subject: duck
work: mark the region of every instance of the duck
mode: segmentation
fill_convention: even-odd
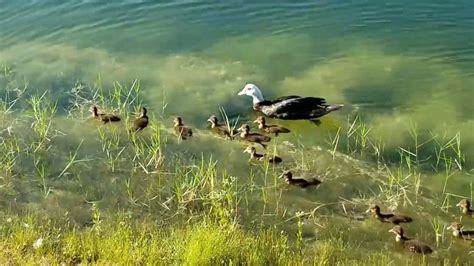
[[[245,153],[249,153],[250,155],[250,159],[248,160],[256,159],[254,160],[264,161],[262,160],[268,159],[268,160],[270,163],[277,164],[282,162],[282,158],[277,156],[273,156],[268,158],[266,156],[266,154],[260,154],[256,152],[256,148],[252,146],[248,146],[243,152]]]
[[[447,228],[450,229],[453,231],[453,236],[456,237],[461,238],[465,240],[469,240],[473,241],[474,239],[474,230],[463,230],[463,226],[459,223],[458,222],[454,222]]]
[[[311,180],[307,180],[303,178],[294,178],[292,172],[290,171],[285,171],[280,177],[280,178],[284,178],[287,184],[302,187],[300,188],[304,188],[312,186],[318,186],[322,183],[319,179],[313,178]]]
[[[462,209],[462,213],[469,216],[474,216],[474,210],[470,209],[471,204],[469,200],[468,199],[464,199],[460,201],[456,206],[460,207]]]
[[[258,127],[261,131],[262,130],[267,133],[271,133],[275,134],[275,138],[280,133],[289,133],[290,131],[290,130],[284,127],[277,125],[267,125],[264,117],[263,116],[259,116],[255,121],[252,122],[257,123],[258,123]]]
[[[267,142],[271,141],[271,138],[267,136],[262,135],[258,133],[250,133],[250,128],[248,124],[242,124],[240,128],[238,129],[240,133],[240,137],[245,140],[252,143],[256,143],[260,144],[263,148],[266,148],[266,145],[263,143],[261,142]]]
[[[327,104],[325,99],[317,97],[287,96],[277,98],[273,100],[265,100],[261,91],[255,84],[247,83],[237,95],[246,95],[252,97],[253,101],[253,109],[271,118],[286,120],[309,120],[317,124],[321,123],[317,119],[325,115],[342,108],[344,104]]]
[[[373,205],[365,212],[369,213],[368,212],[372,213],[374,217],[375,217],[380,221],[384,223],[391,223],[397,225],[401,223],[407,223],[412,222],[412,218],[406,216],[395,214],[390,213],[386,214],[381,213],[380,211],[380,207],[377,205]]]
[[[404,236],[404,231],[402,227],[398,225],[397,225],[388,231],[393,233],[396,235],[395,239],[398,243],[402,244],[404,248],[414,253],[429,254],[433,252],[432,248],[428,245],[424,243],[421,241],[415,239],[411,239]]]
[[[185,140],[189,137],[192,137],[193,133],[191,128],[184,126],[183,122],[181,117],[177,116],[179,117],[175,117],[173,121],[174,123],[174,128],[176,133],[180,139]]]
[[[113,114],[109,114],[101,112],[98,111],[98,107],[96,105],[92,105],[94,106],[91,106],[90,111],[91,112],[93,117],[98,119],[102,121],[105,124],[109,122],[117,122],[121,121],[121,118],[118,116]]]
[[[218,123],[218,119],[217,116],[213,115],[211,115],[207,121],[210,122],[212,130],[219,135],[224,136],[225,136],[226,139],[232,139],[233,137],[234,136],[238,134],[238,131],[225,125],[221,125]]]
[[[143,108],[140,108],[140,112],[138,117],[135,120],[131,131],[134,132],[142,131],[143,129],[147,127],[149,120],[148,116],[147,115],[147,110],[145,107],[141,107]]]

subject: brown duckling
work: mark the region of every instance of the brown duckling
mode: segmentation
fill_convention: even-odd
[[[453,236],[456,237],[461,238],[465,240],[474,240],[474,230],[463,230],[463,226],[459,223],[458,222],[454,222],[447,228],[450,229],[453,231]]]
[[[405,249],[415,253],[429,254],[433,252],[431,247],[424,243],[420,241],[415,239],[411,239],[404,236],[404,232],[402,227],[398,225],[397,225],[388,231],[394,233],[396,236],[395,241],[403,245]]]
[[[250,160],[254,159],[256,160],[263,161],[267,159],[270,163],[277,164],[282,162],[282,160],[280,157],[276,156],[274,156],[267,158],[266,154],[260,154],[256,152],[256,148],[252,146],[248,146],[243,152],[245,153],[249,153],[250,155]]]
[[[262,135],[258,133],[250,133],[250,128],[248,124],[242,124],[240,128],[238,130],[241,132],[240,137],[246,141],[260,144],[263,148],[266,148],[266,145],[261,142],[267,142],[271,141],[271,138],[267,136]]]
[[[276,125],[266,125],[265,119],[263,116],[259,116],[254,122],[254,123],[258,123],[258,127],[261,131],[262,130],[267,133],[272,133],[276,135],[274,136],[278,136],[279,133],[289,133],[290,131],[290,130],[284,127]]]
[[[136,132],[139,131],[140,131],[147,127],[149,120],[148,116],[147,115],[147,110],[144,106],[140,109],[140,113],[138,117],[134,120],[132,131]]]
[[[464,199],[460,201],[456,206],[460,207],[462,209],[462,213],[469,216],[474,216],[474,210],[470,209],[470,207],[471,205],[469,200],[468,199]]]
[[[386,223],[392,223],[396,225],[400,224],[401,223],[408,223],[412,221],[412,218],[406,216],[395,214],[390,213],[386,214],[381,213],[380,211],[380,207],[377,205],[373,205],[365,212],[368,212],[372,213],[374,217],[375,217],[380,221]]]
[[[221,125],[218,123],[218,119],[217,116],[213,115],[211,115],[207,121],[210,122],[211,126],[211,129],[219,135],[224,136],[227,138],[232,139],[233,137],[234,136],[238,134],[238,131],[232,128],[232,129],[225,125]]]
[[[174,128],[176,133],[180,139],[184,140],[188,138],[188,137],[192,137],[193,133],[191,128],[187,127],[185,127],[182,121],[182,118],[178,116],[179,117],[175,117],[173,121],[174,123]]]
[[[97,106],[93,105],[90,110],[90,113],[91,111],[93,117],[98,119],[102,121],[105,124],[109,122],[117,122],[121,120],[122,119],[118,116],[113,114],[110,114],[99,112]]]
[[[293,178],[292,172],[288,171],[286,172],[284,172],[280,177],[280,178],[284,178],[287,184],[298,186],[302,188],[305,188],[311,186],[317,186],[321,184],[322,182],[319,180],[315,178],[310,179],[312,180],[308,180],[301,178]]]

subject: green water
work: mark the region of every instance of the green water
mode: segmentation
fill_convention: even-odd
[[[436,244],[431,225],[436,218],[445,226],[460,215],[454,204],[462,197],[472,198],[474,156],[474,1],[357,1],[308,2],[288,1],[254,3],[182,1],[162,3],[127,1],[121,3],[33,1],[0,1],[0,61],[4,66],[0,90],[5,103],[17,88],[28,87],[26,94],[49,92],[45,97],[59,103],[54,122],[55,135],[50,149],[37,157],[48,162],[46,185],[54,192],[47,194],[42,187],[31,154],[20,152],[12,176],[3,178],[1,207],[6,212],[39,212],[54,216],[66,215],[79,225],[90,219],[90,201],[97,201],[102,208],[112,213],[118,210],[130,211],[136,215],[160,214],[164,211],[157,201],[144,206],[147,193],[156,193],[162,203],[174,195],[173,182],[165,173],[174,171],[178,161],[199,164],[200,160],[217,160],[217,169],[236,177],[240,184],[255,183],[259,188],[250,193],[240,222],[250,227],[259,222],[270,228],[275,225],[291,232],[295,230],[295,221],[287,218],[299,211],[309,212],[318,207],[316,218],[305,223],[305,235],[309,241],[336,235],[339,230],[348,241],[362,241],[368,251],[393,250],[393,236],[385,232],[389,229],[368,218],[363,212],[369,203],[376,203],[413,216],[416,221],[407,227],[408,235],[419,237],[431,244]],[[220,141],[208,132],[206,119],[223,107],[233,122],[254,120],[250,97],[236,96],[246,82],[256,83],[267,98],[289,95],[321,96],[333,103],[345,103],[344,109],[323,118],[321,127],[316,127],[308,122],[270,121],[289,127],[293,133],[278,138],[270,148],[284,158],[284,164],[275,168],[250,164],[242,152],[244,144]],[[150,112],[157,129],[161,128],[165,162],[161,173],[130,173],[131,161],[135,160],[122,125],[103,127],[87,119],[87,108],[96,100],[91,93],[84,93],[79,106],[72,92],[80,86],[111,88],[116,80],[130,88],[135,80],[140,80],[140,97]],[[25,144],[35,139],[31,127],[31,111],[26,100],[21,100],[0,118],[2,145],[13,135]],[[400,147],[414,154],[421,182],[418,197],[412,175],[402,182],[410,192],[406,199],[384,192],[390,186],[382,162],[394,172],[400,168]],[[324,185],[317,190],[302,191],[285,187],[277,177],[285,169],[292,169],[299,174],[323,176]],[[99,137],[101,130],[120,139],[116,152],[126,146],[116,172],[110,169]],[[192,141],[180,144],[171,133],[172,116],[180,115],[197,133]],[[449,233],[445,232],[436,258],[454,257],[469,251],[470,247],[457,243],[451,248]],[[457,144],[445,149],[454,166],[448,171],[435,157],[440,148],[455,137],[459,138],[459,157],[455,152]],[[363,134],[364,124],[373,144],[380,143],[380,155],[376,155],[373,148],[363,148],[355,136]],[[69,157],[79,145],[77,163],[62,173]],[[341,136],[334,155],[330,144],[339,129]],[[357,118],[358,131],[349,137],[350,125]],[[150,128],[142,134],[144,139],[150,138],[156,130]],[[464,219],[465,227],[474,227],[474,222]]]

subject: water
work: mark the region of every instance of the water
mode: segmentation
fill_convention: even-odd
[[[317,194],[301,195],[297,190],[284,191],[284,199],[292,211],[312,209],[315,203],[335,203],[343,198],[355,200],[362,194],[376,196],[378,181],[360,181],[359,177],[367,178],[367,174],[378,170],[367,170],[357,162],[342,160],[335,164],[331,155],[313,149],[317,144],[327,150],[328,135],[336,133],[338,126],[347,129],[347,117],[354,118],[358,113],[375,140],[381,139],[384,144],[383,154],[389,164],[399,162],[399,147],[416,150],[411,128],[416,128],[420,143],[430,140],[428,144],[419,146],[420,160],[433,160],[436,146],[432,138],[446,142],[459,133],[465,167],[450,179],[446,192],[469,198],[472,194],[472,169],[474,165],[474,88],[474,1],[420,1],[358,1],[352,4],[345,1],[315,1],[307,4],[296,1],[262,2],[226,1],[213,2],[185,1],[153,3],[140,1],[105,3],[94,1],[77,1],[66,3],[51,1],[0,1],[0,62],[12,67],[19,77],[26,77],[31,91],[50,90],[50,96],[58,100],[60,117],[66,115],[71,106],[70,90],[78,83],[96,84],[99,76],[103,87],[110,88],[116,79],[129,85],[136,79],[140,79],[145,106],[169,128],[172,116],[180,114],[187,124],[196,128],[202,137],[188,146],[168,145],[170,151],[199,157],[201,153],[220,158],[220,166],[226,166],[233,175],[246,175],[252,171],[237,144],[222,145],[205,133],[206,119],[213,113],[218,113],[221,105],[232,119],[254,120],[250,98],[236,95],[247,80],[258,84],[267,98],[292,94],[324,97],[330,102],[346,104],[345,108],[322,119],[322,126],[317,128],[306,122],[277,121],[292,129],[292,134],[279,138],[279,143],[290,141],[303,150],[280,149],[279,154],[292,158],[282,168],[295,168],[295,164],[308,166],[297,170],[327,175],[327,190],[319,189]],[[444,177],[426,165],[422,185],[425,197],[419,207],[435,217],[440,208],[428,207],[431,203],[441,204],[440,193],[444,192]],[[91,199],[104,199],[103,205],[118,206],[123,203],[122,195],[103,187],[80,188],[63,207],[67,211],[80,210],[84,192]],[[83,124],[65,120],[59,128],[80,140],[84,135],[96,140],[97,132],[90,132]],[[25,205],[48,205],[58,197],[58,193],[45,201],[40,194],[23,198]],[[101,153],[96,144],[85,141],[81,156],[95,158]],[[65,154],[79,143],[68,144],[67,138],[60,137],[57,149]],[[54,180],[54,186],[66,191],[75,186]],[[342,213],[338,205],[322,212],[337,216]],[[350,155],[371,163],[375,156]],[[104,172],[112,185],[120,176]],[[342,143],[337,150],[343,153],[350,153]],[[356,225],[363,232],[370,231],[365,224]],[[94,175],[94,170],[84,170],[83,176]],[[62,165],[55,165],[51,171],[61,171]],[[87,177],[88,182],[101,183],[92,177]],[[417,216],[415,211],[405,208],[405,212]],[[430,219],[420,223],[429,228]],[[77,211],[78,220],[86,218]],[[450,215],[442,214],[445,223]],[[268,179],[257,181],[268,185]],[[116,190],[123,190],[123,185],[117,185]],[[371,237],[359,236],[363,240]]]

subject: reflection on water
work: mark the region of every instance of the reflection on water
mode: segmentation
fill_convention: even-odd
[[[242,210],[243,223],[251,223],[257,217],[272,227],[276,215],[263,219],[260,212],[278,213],[278,226],[294,231],[294,220],[285,220],[299,211],[317,210],[317,220],[304,225],[310,239],[332,235],[334,231],[321,229],[318,225],[340,222],[340,230],[376,250],[380,248],[380,240],[372,237],[376,221],[368,221],[360,214],[369,202],[383,202],[417,218],[411,228],[428,228],[419,234],[434,244],[431,227],[435,218],[449,224],[456,210],[445,208],[460,197],[472,197],[472,177],[474,142],[474,89],[473,2],[460,0],[457,4],[401,1],[389,4],[309,3],[249,4],[238,6],[232,3],[210,4],[191,2],[156,4],[127,2],[102,4],[86,1],[58,5],[49,2],[22,4],[12,2],[4,3],[4,12],[0,14],[0,60],[5,66],[0,80],[2,101],[1,136],[4,146],[12,136],[27,144],[36,139],[31,129],[31,115],[26,95],[9,110],[3,106],[24,87],[28,95],[49,90],[48,97],[58,100],[58,113],[53,124],[56,135],[48,152],[19,155],[12,176],[4,178],[1,206],[12,211],[39,209],[52,216],[66,215],[79,224],[86,223],[90,217],[90,201],[97,201],[112,214],[118,209],[130,209],[139,216],[149,214],[163,215],[167,210],[160,204],[175,196],[179,184],[172,172],[188,170],[191,174],[201,162],[217,160],[216,171],[235,177],[240,185],[255,184],[242,208],[258,210],[258,214]],[[292,133],[275,139],[274,151],[285,159],[284,163],[276,168],[250,164],[241,143],[225,142],[208,133],[206,119],[223,107],[233,121],[250,121],[254,118],[249,97],[236,96],[245,82],[258,83],[267,99],[290,94],[325,97],[329,102],[346,103],[345,108],[322,119],[323,125],[318,127],[304,121],[274,121],[292,129]],[[85,111],[73,108],[75,98],[71,91],[79,86],[112,89],[116,80],[129,87],[136,79],[140,80],[140,96],[150,112],[155,127],[144,132],[142,139],[152,139],[155,132],[162,132],[164,162],[158,168],[138,166],[133,147],[123,129],[132,117],[126,117],[124,123],[99,129],[98,125],[84,118]],[[289,169],[307,176],[320,175],[324,182],[319,189],[302,191],[287,187],[276,176]],[[409,157],[421,165],[419,173],[402,174],[410,191],[402,200],[396,194],[403,190],[378,159],[389,166],[395,177],[401,154]],[[172,117],[179,115],[198,132],[192,141],[180,143],[170,132]],[[437,170],[442,152],[452,157],[452,174]],[[102,132],[117,141],[112,154],[105,154]],[[68,162],[77,148],[77,161],[68,168]],[[130,114],[136,106],[123,107],[112,106]],[[158,197],[156,202],[145,202],[154,192]],[[338,131],[341,135],[332,154],[334,139]],[[439,248],[448,257],[446,240]],[[372,152],[361,152],[363,144]],[[94,98],[91,92],[82,103]],[[120,157],[115,165],[110,159]],[[366,135],[371,143],[363,143]],[[357,128],[351,126],[356,119]]]

